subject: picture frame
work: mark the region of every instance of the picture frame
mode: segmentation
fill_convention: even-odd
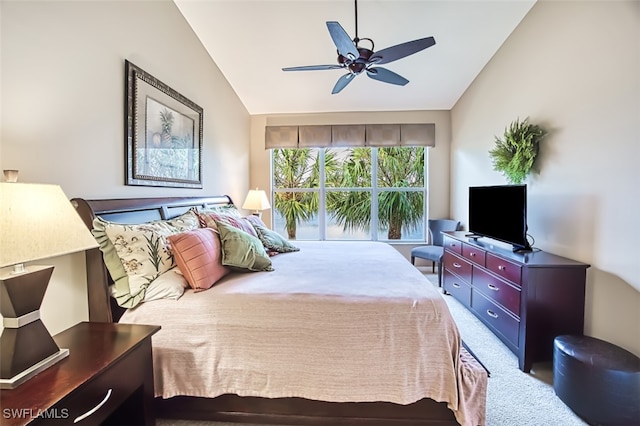
[[[129,61],[125,59],[125,158],[125,185],[195,188],[202,188],[202,155],[203,109],[195,103]]]

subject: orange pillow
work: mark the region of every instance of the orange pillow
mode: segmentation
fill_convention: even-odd
[[[175,261],[179,269],[189,284],[196,292],[205,290],[210,288],[230,271],[221,263],[221,245],[219,236],[213,229],[207,228],[201,228],[170,236],[168,238]]]

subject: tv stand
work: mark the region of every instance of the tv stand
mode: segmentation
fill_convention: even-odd
[[[519,369],[529,373],[534,362],[549,361],[553,359],[554,337],[564,334],[583,335],[586,270],[589,265],[539,250],[522,252],[492,244],[490,239],[470,239],[466,231],[444,232],[443,281],[443,291],[453,296],[466,307],[492,331],[518,358]]]
[[[476,241],[484,236],[476,234],[470,233],[467,234],[465,234],[465,238],[466,237],[474,241]]]

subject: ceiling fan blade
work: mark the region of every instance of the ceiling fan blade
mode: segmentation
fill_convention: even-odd
[[[340,54],[345,57],[354,60],[360,56],[356,46],[351,38],[339,23],[335,21],[327,21],[326,24],[330,34],[337,49]]]
[[[431,37],[424,38],[415,40],[386,48],[374,53],[370,59],[370,62],[377,64],[385,64],[400,59],[418,52],[434,45],[435,45],[435,39]]]
[[[322,70],[326,70],[339,69],[344,68],[343,66],[339,65],[313,65],[309,66],[304,66],[290,67],[282,68],[283,71],[305,71]]]
[[[342,90],[353,80],[356,75],[352,73],[348,73],[339,78],[332,91],[332,94],[336,94],[340,92]]]
[[[410,81],[408,80],[398,74],[391,71],[387,69],[378,67],[367,69],[367,74],[370,78],[387,83],[404,86]]]

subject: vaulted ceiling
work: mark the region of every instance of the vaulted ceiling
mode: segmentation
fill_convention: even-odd
[[[365,73],[360,74],[340,93],[331,95],[331,91],[339,77],[347,73],[344,69],[312,71],[284,72],[282,68],[295,66],[337,64],[336,48],[326,26],[326,21],[338,21],[351,38],[355,37],[355,2],[351,0],[173,0],[243,103],[250,114],[309,113],[360,111],[450,110],[460,97],[532,7],[536,0],[360,0],[357,4],[358,38],[372,38],[376,51],[412,40],[434,36],[436,45],[383,66],[409,80],[405,86],[392,85],[368,78]]]

